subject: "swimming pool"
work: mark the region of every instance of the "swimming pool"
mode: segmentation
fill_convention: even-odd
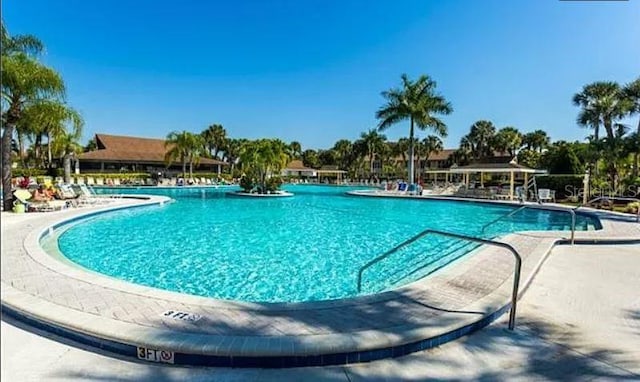
[[[525,210],[492,226],[486,233],[481,233],[481,226],[517,207],[450,201],[368,198],[348,196],[344,192],[359,188],[300,185],[284,187],[295,193],[294,197],[269,200],[233,197],[226,194],[229,188],[182,188],[174,189],[146,188],[121,190],[101,189],[102,193],[118,192],[165,195],[176,199],[176,203],[104,213],[64,227],[56,243],[63,255],[78,265],[116,278],[143,285],[190,294],[230,300],[273,302],[291,302],[336,299],[375,293],[401,286],[421,278],[465,255],[474,248],[473,244],[452,239],[429,236],[410,245],[364,272],[362,293],[357,291],[357,274],[363,264],[427,228],[487,237],[523,230],[567,229],[570,223],[570,215],[551,211]],[[600,224],[587,215],[577,215],[577,229],[595,229]],[[48,236],[42,240],[55,240]]]

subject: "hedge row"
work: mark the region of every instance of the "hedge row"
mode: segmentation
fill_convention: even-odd
[[[557,175],[549,176],[539,175],[535,178],[538,189],[545,188],[555,190],[557,199],[567,199],[573,197],[580,197],[582,191],[584,186],[583,184],[584,176],[580,175]]]

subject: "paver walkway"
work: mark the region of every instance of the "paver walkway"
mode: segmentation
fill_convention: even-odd
[[[498,322],[469,336],[433,349],[398,358],[351,366],[276,370],[218,368],[214,369],[171,367],[125,361],[97,354],[56,342],[2,322],[2,381],[212,381],[393,381],[453,380],[611,381],[640,381],[640,295],[640,245],[621,245],[616,246],[563,246],[554,249],[520,303],[520,325],[515,333],[504,330],[504,322]]]

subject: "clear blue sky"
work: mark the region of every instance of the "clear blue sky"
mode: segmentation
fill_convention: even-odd
[[[201,131],[211,123],[222,123],[231,137],[278,137],[286,141],[299,140],[305,148],[327,148],[340,138],[356,139],[361,132],[376,126],[375,112],[384,102],[379,92],[398,85],[401,72],[414,77],[425,73],[437,80],[439,90],[453,105],[454,113],[444,118],[450,130],[445,146],[454,148],[475,120],[490,119],[499,127],[512,125],[524,132],[543,128],[555,139],[582,139],[589,133],[575,124],[577,109],[571,105],[571,96],[585,84],[597,80],[628,82],[640,75],[640,1],[618,2],[562,2],[557,0],[449,1],[324,0],[180,1],[144,0],[2,0],[3,18],[12,34],[33,33],[42,39],[48,48],[44,60],[61,72],[68,86],[68,102],[81,111],[86,121],[84,141],[96,132],[162,137],[172,130]],[[391,140],[408,134],[407,124],[394,127],[387,134]]]

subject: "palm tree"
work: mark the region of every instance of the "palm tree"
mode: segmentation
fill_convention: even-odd
[[[349,140],[341,139],[334,144],[333,149],[337,154],[337,159],[339,163],[339,167],[344,170],[348,167],[350,158],[352,154],[352,144]]]
[[[525,134],[522,139],[522,144],[525,145],[527,149],[537,151],[542,154],[542,150],[549,146],[550,142],[550,139],[545,131],[541,130],[535,130],[535,131]]]
[[[443,144],[442,140],[438,137],[433,135],[429,135],[421,141],[417,147],[419,148],[418,153],[418,162],[419,164],[421,155],[425,161],[425,167],[431,153],[437,153],[443,150]]]
[[[217,158],[218,154],[223,148],[226,142],[226,131],[221,124],[213,124],[201,133],[203,139],[203,143],[206,147],[208,152],[213,158]]]
[[[301,157],[302,153],[302,149],[301,144],[297,141],[292,141],[289,145],[289,150],[290,148],[292,158],[298,159]]]
[[[377,111],[376,116],[380,121],[379,129],[384,130],[395,124],[408,119],[410,123],[409,138],[410,142],[409,153],[408,178],[410,183],[414,183],[414,128],[417,127],[422,130],[429,129],[444,138],[447,133],[447,128],[444,122],[435,116],[439,114],[446,115],[452,113],[452,106],[445,98],[436,93],[436,82],[429,77],[424,75],[419,77],[415,82],[411,81],[405,73],[401,76],[403,88],[387,90],[381,94],[388,102]]]
[[[83,153],[83,147],[78,141],[80,137],[80,129],[73,132],[67,132],[65,131],[59,134],[53,142],[48,146],[52,146],[52,151],[56,156],[62,160],[64,171],[64,179],[66,183],[70,183],[71,179],[71,162],[77,160],[77,154]]]
[[[629,110],[629,116],[632,116],[634,114],[640,114],[640,76],[639,78],[626,85],[623,89],[623,95],[627,98],[630,105]],[[630,148],[635,146],[634,158],[633,179],[637,178],[639,174],[639,170],[640,144],[636,145],[631,144]],[[640,120],[639,118],[636,135],[630,142],[637,142],[640,137]]]
[[[231,172],[233,173],[236,163],[240,156],[242,146],[248,141],[245,139],[233,139],[227,138],[224,145],[223,150],[224,154],[223,158],[226,162],[230,164],[231,168]]]
[[[361,133],[361,138],[363,142],[367,149],[367,154],[369,161],[369,174],[372,175],[373,173],[373,166],[376,155],[378,153],[382,150],[382,147],[387,139],[385,135],[380,134],[374,129],[372,129],[367,132]]]
[[[493,140],[493,146],[497,151],[504,152],[508,152],[511,157],[513,157],[516,155],[517,151],[522,145],[523,136],[516,128],[512,127],[505,127],[498,131]]]
[[[179,159],[182,164],[182,171],[183,177],[186,173],[186,167],[188,162],[190,165],[190,175],[192,178],[192,166],[195,161],[199,148],[202,146],[196,135],[186,131],[179,132],[173,131],[166,136],[165,147],[169,149],[165,154],[165,161],[168,167],[174,161]]]
[[[84,122],[80,114],[75,110],[64,103],[54,100],[49,100],[39,103],[30,105],[23,110],[23,114],[17,126],[17,130],[30,131],[37,135],[46,135],[47,139],[47,163],[50,168],[53,160],[52,149],[54,140],[67,134],[67,125],[71,123],[71,129],[72,135],[80,137]]]
[[[14,132],[25,108],[47,100],[63,98],[65,91],[64,84],[59,74],[52,69],[45,66],[36,61],[30,53],[36,54],[41,50],[42,44],[34,36],[20,36],[10,37],[2,23],[1,39],[3,48],[1,58],[1,93],[2,97],[4,130],[2,136],[2,170],[3,206],[5,211],[10,210],[12,206],[11,180],[12,174],[11,167],[11,144]]]
[[[470,132],[467,136],[463,137],[464,142],[461,141],[461,146],[469,146],[473,158],[478,159],[483,157],[492,156],[493,152],[491,145],[495,132],[495,127],[491,121],[481,120],[474,123],[471,127]]]
[[[623,97],[622,90],[618,84],[614,82],[594,82],[583,87],[582,91],[574,95],[573,102],[575,106],[580,106],[581,110],[577,119],[578,124],[582,126],[594,128],[594,135],[596,141],[600,139],[599,134],[600,123],[604,128],[609,140],[615,139],[615,121],[623,117],[630,107],[628,100]]]
[[[276,139],[262,139],[245,143],[241,150],[240,158],[243,166],[243,170],[257,175],[262,192],[266,192],[267,186],[266,181],[269,176],[280,174],[283,168],[289,163],[290,157],[288,153],[288,146],[283,141]]]

